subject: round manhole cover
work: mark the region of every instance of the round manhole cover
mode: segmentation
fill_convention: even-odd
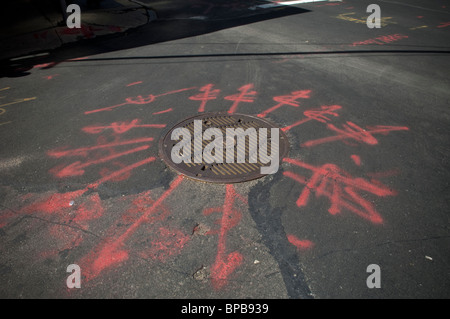
[[[188,118],[178,123],[166,133],[160,142],[159,148],[161,157],[169,167],[190,178],[201,181],[217,183],[237,183],[252,180],[276,172],[282,159],[288,153],[289,145],[286,135],[278,128],[268,121],[252,116],[241,114],[207,113]]]

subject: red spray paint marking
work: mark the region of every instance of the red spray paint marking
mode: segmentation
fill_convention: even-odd
[[[143,258],[149,258],[163,262],[167,260],[171,256],[179,254],[190,238],[177,229],[169,229],[162,226],[157,232],[156,239],[152,240],[150,248],[138,254]],[[143,214],[154,205],[155,201],[151,199],[149,191],[142,194],[140,194],[133,200],[132,205],[122,217],[122,221],[126,224],[133,224],[137,217]],[[158,209],[146,218],[145,223],[151,225],[159,221],[163,221],[170,215],[170,211],[165,206],[161,204]],[[151,228],[148,233],[156,233]]]
[[[209,84],[204,86],[198,91],[202,92],[204,93],[202,93],[189,97],[190,100],[194,100],[201,101],[201,104],[198,110],[198,112],[204,112],[206,104],[209,100],[213,100],[217,99],[217,95],[221,92],[217,89],[213,90],[212,89],[214,85],[213,84]]]
[[[180,174],[171,184],[168,190],[167,190],[148,208],[144,212],[125,232],[113,241],[106,241],[102,243],[82,260],[80,264],[85,265],[83,273],[88,281],[98,276],[103,271],[128,259],[128,253],[125,249],[125,242],[142,224],[147,222],[160,208],[163,202],[180,184],[183,178]]]
[[[53,74],[55,75],[44,76],[45,79],[50,80],[54,79],[55,77],[59,75],[60,74]]]
[[[151,146],[147,145],[146,145],[126,151],[120,153],[116,153],[99,159],[88,161],[84,163],[77,161],[71,164],[60,169],[60,168],[53,169],[50,171],[55,177],[62,178],[72,176],[80,176],[85,173],[84,169],[90,166],[98,164],[105,163],[119,157],[142,151],[147,149]]]
[[[181,92],[189,90],[195,89],[195,87],[190,87],[192,88],[187,88],[168,92],[157,95],[150,94],[145,97],[141,96],[126,98],[125,102],[123,103],[107,107],[84,112],[84,114],[89,114],[101,112],[106,111],[111,111],[116,108],[127,105],[140,105],[149,104],[153,102],[156,98],[164,96]]]
[[[151,242],[151,247],[148,251],[142,252],[139,255],[143,258],[149,258],[157,260],[162,262],[166,261],[170,257],[179,254],[189,240],[189,236],[183,234],[180,230],[176,229],[173,230],[165,228],[159,228],[158,239]]]
[[[68,150],[51,150],[46,153],[51,157],[59,158],[63,157],[78,156],[86,156],[88,152],[101,149],[105,149],[113,147],[133,144],[140,143],[150,142],[155,139],[151,137],[147,137],[143,138],[138,138],[129,140],[112,142],[113,143],[107,143],[89,147],[84,147],[76,149]]]
[[[106,176],[93,183],[89,184],[86,188],[80,190],[64,193],[58,193],[48,196],[43,199],[36,202],[21,209],[20,213],[28,214],[39,211],[48,214],[53,214],[60,213],[65,210],[71,208],[74,202],[90,189],[96,189],[102,184],[114,178],[132,170],[138,167],[149,163],[157,159],[153,157],[151,157],[141,161],[125,167]],[[94,196],[91,196],[86,204],[80,206],[80,216],[77,220],[86,220],[88,216],[93,216],[102,211],[100,203],[100,199]]]
[[[443,22],[438,26],[436,27],[438,28],[442,28],[450,26],[450,22]]]
[[[77,207],[77,213],[73,221],[79,223],[83,223],[90,220],[99,218],[103,215],[104,211],[99,195],[96,193],[89,196],[89,200],[82,203]],[[77,205],[76,203],[73,205]]]
[[[173,108],[171,108],[161,111],[152,113],[152,115],[156,115],[166,113],[173,111]]]
[[[134,128],[162,128],[166,127],[166,124],[140,124],[140,119],[135,119],[129,122],[123,121],[125,122],[115,122],[105,126],[89,126],[82,128],[83,132],[91,134],[97,134],[109,129],[112,129],[116,133],[121,134],[126,132]]]
[[[9,210],[6,211],[0,210],[0,229],[4,227],[8,224],[9,219],[13,218],[13,217],[17,215],[13,212]]]
[[[314,166],[294,159],[286,158],[283,160],[289,163],[309,170],[313,173],[312,177],[308,179],[295,173],[287,171],[282,174],[306,186],[296,201],[297,207],[306,207],[312,192],[318,197],[327,197],[330,201],[331,205],[327,212],[333,215],[341,213],[342,209],[346,209],[365,219],[375,224],[380,224],[384,221],[374,208],[372,204],[357,193],[363,191],[373,194],[380,197],[392,196],[397,193],[380,183],[373,183],[361,178],[354,178],[348,173],[333,164],[325,164],[319,167]]]
[[[48,234],[53,241],[52,247],[57,247],[40,253],[39,258],[48,258],[56,256],[61,250],[72,249],[80,245],[84,239],[83,233],[80,232],[79,229],[89,230],[89,222],[102,216],[104,211],[100,198],[97,194],[92,194],[84,198],[81,197],[84,191],[77,191],[68,193],[39,196],[40,198],[36,199],[36,194],[28,194],[22,197],[22,201],[35,201],[22,208],[15,214],[26,215],[41,213],[45,215],[43,220],[52,219],[49,221],[55,224],[49,227]],[[14,217],[12,214],[5,216],[2,211],[1,217],[6,217],[2,219],[1,226],[5,226],[8,219]]]
[[[361,166],[361,159],[359,155],[356,155],[354,154],[350,156],[351,158],[357,166]]]
[[[42,212],[46,214],[54,214],[59,213],[66,209],[70,208],[72,206],[70,203],[83,195],[86,191],[88,190],[84,189],[71,192],[63,193],[59,193],[53,194],[43,199],[25,207],[20,211],[21,213],[28,214],[36,212]]]
[[[364,41],[360,41],[352,43],[350,46],[354,46],[371,44],[375,44],[382,45],[393,42],[403,39],[408,38],[408,36],[400,34],[392,34],[394,35],[381,36],[376,38],[370,39]]]
[[[139,82],[134,82],[127,85],[126,86],[128,87],[136,85],[143,83],[142,81],[137,81]]]
[[[90,56],[84,56],[86,57],[82,57],[65,60],[68,61],[79,61],[86,60],[90,58]]]
[[[50,68],[57,66],[57,65],[62,62],[49,62],[51,63],[38,64],[33,66],[33,68],[49,69]],[[78,61],[88,59],[89,57],[89,56],[87,57],[82,57],[78,58],[70,59],[63,61],[64,62]]]
[[[126,180],[131,177],[131,171],[127,171],[122,174],[123,175],[118,175],[110,179],[110,182],[118,182]],[[103,177],[109,176],[111,174],[115,171],[115,169],[108,167],[102,167],[99,172],[99,175]],[[115,161],[111,163],[111,166],[121,169],[126,167],[126,164],[123,163],[119,161]]]
[[[263,118],[267,116],[270,113],[285,105],[287,105],[295,107],[299,107],[300,105],[298,101],[297,100],[301,98],[306,99],[310,98],[310,96],[311,90],[303,90],[299,91],[294,91],[289,95],[279,96],[273,97],[274,102],[275,101],[280,103],[264,111],[257,115],[259,117]]]
[[[56,216],[57,218],[58,224],[63,225],[73,225],[86,230],[89,228],[88,222],[102,216],[104,212],[104,209],[98,194],[92,194],[84,198],[82,196],[86,190],[80,190],[74,192],[51,194],[40,198],[20,209],[18,214],[25,215],[35,214],[40,212],[48,216]],[[71,228],[67,228],[62,236],[52,236],[60,243],[67,243],[69,237],[71,244],[73,240],[66,234]],[[34,198],[36,196],[32,194],[27,194]],[[82,238],[78,238],[78,242],[82,240]],[[58,225],[53,227],[60,228],[60,226]],[[74,233],[79,237],[77,233]]]
[[[325,143],[342,140],[345,141],[349,139],[355,141],[372,145],[378,144],[377,140],[372,134],[387,134],[392,131],[399,131],[410,130],[406,127],[392,126],[380,126],[367,127],[367,130],[362,128],[355,124],[348,121],[343,125],[343,129],[339,129],[332,124],[328,124],[327,128],[339,134],[329,137],[322,138],[305,142],[301,146],[305,147],[309,147]]]
[[[223,99],[229,100],[234,102],[228,111],[229,114],[232,114],[236,112],[238,105],[242,102],[250,103],[254,102],[255,97],[257,93],[256,91],[252,91],[252,90],[254,86],[253,84],[247,84],[238,89],[241,93],[236,94],[228,96],[227,96]]]
[[[91,188],[95,189],[96,188],[105,182],[112,180],[136,168],[147,164],[156,160],[156,158],[154,157],[150,157],[135,163],[113,172],[110,174],[103,177],[96,182],[91,184],[89,184],[87,188]]]
[[[139,194],[134,198],[130,207],[122,217],[122,221],[127,224],[131,224],[135,222],[137,216],[141,215],[154,205],[155,201],[151,197],[151,191],[146,191],[146,192]],[[154,223],[158,221],[161,221],[165,219],[169,216],[170,212],[165,206],[161,205],[158,209],[158,211],[154,213],[147,217],[146,222],[149,223]]]
[[[338,113],[334,112],[342,108],[338,105],[332,105],[330,106],[322,106],[318,109],[314,109],[308,110],[304,112],[305,118],[290,125],[286,127],[282,128],[282,131],[287,131],[295,127],[310,121],[315,120],[322,123],[325,123],[330,120],[327,116],[328,115],[338,117]]]
[[[211,268],[211,274],[212,284],[215,289],[219,289],[226,285],[228,278],[243,261],[243,256],[238,252],[226,253],[226,243],[227,233],[238,224],[241,218],[241,212],[233,208],[236,200],[239,199],[246,204],[247,200],[237,193],[232,185],[228,184],[226,187],[226,192],[224,204],[222,207],[218,207],[205,209],[204,214],[209,215],[215,212],[222,212],[222,217],[219,222],[220,226],[220,230],[218,231],[219,237],[217,254],[215,262]]]
[[[312,242],[308,240],[301,240],[294,235],[290,234],[288,234],[287,237],[288,241],[292,244],[299,250],[301,250],[301,251],[310,249],[314,246],[313,242]]]
[[[59,63],[53,62],[49,62],[51,63],[38,64],[33,66],[33,68],[39,68],[44,69],[45,67],[45,69],[53,67],[57,65]]]
[[[99,31],[103,29],[94,28],[90,26],[82,24],[80,28],[70,28],[66,27],[59,30],[59,32],[63,35],[72,35],[81,34],[86,38],[91,38],[95,37],[95,35],[94,31]]]

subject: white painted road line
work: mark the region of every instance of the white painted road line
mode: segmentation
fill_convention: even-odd
[[[258,5],[248,8],[251,10],[261,9],[277,7],[282,6],[310,3],[317,2],[342,2],[342,0],[292,0],[294,1],[289,1],[277,2],[266,4]]]

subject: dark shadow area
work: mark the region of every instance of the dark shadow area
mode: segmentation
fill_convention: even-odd
[[[254,6],[272,4],[268,1],[254,0],[240,1],[234,0],[224,1],[182,0],[184,1],[153,1],[161,4],[155,11],[158,19],[142,26],[113,34],[100,36],[93,39],[84,39],[71,43],[65,44],[55,49],[45,50],[30,46],[28,54],[33,56],[25,58],[9,57],[0,62],[0,77],[14,77],[27,75],[29,70],[36,64],[50,63],[50,67],[65,61],[87,56],[127,49],[180,39],[193,37],[243,25],[309,12],[308,10],[290,6],[271,7],[254,9]],[[55,27],[63,21],[59,0],[43,0],[38,3],[34,0],[20,0],[10,5],[2,15],[8,16],[1,24],[0,41],[15,41],[15,37],[22,32],[40,31]],[[102,10],[91,9],[101,15],[106,11],[105,4],[113,5],[114,0],[102,0],[98,5]],[[147,11],[152,10],[152,0],[144,3],[139,1],[130,1],[130,5],[141,5]],[[80,3],[81,7],[90,12],[92,3],[88,6],[85,0],[78,1],[74,0],[70,2]],[[126,0],[116,0],[123,4]],[[30,10],[23,10],[27,5]]]
[[[399,49],[397,50],[392,49],[388,50],[341,50],[319,51],[300,51],[278,52],[267,52],[261,53],[257,52],[253,53],[229,53],[207,54],[179,55],[149,56],[120,57],[104,58],[88,58],[81,60],[86,62],[93,61],[106,61],[147,60],[170,59],[197,58],[218,58],[225,57],[229,58],[238,57],[279,57],[288,56],[292,58],[304,56],[325,55],[338,55],[342,54],[361,55],[392,55],[403,54],[426,55],[445,55],[450,54],[450,50],[412,50]],[[74,61],[66,61],[69,62],[77,62],[76,60]]]

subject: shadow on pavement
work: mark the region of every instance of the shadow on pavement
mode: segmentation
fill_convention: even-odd
[[[62,62],[92,55],[121,50],[201,35],[256,22],[309,12],[308,10],[290,6],[272,6],[272,1],[252,0],[242,1],[232,0],[206,1],[200,0],[166,1],[155,1],[101,0],[98,9],[91,9],[92,3],[88,6],[85,0],[74,0],[69,2],[79,3],[83,14],[96,14],[100,20],[110,10],[121,10],[121,20],[127,12],[126,2],[135,8],[139,5],[148,12],[156,12],[157,19],[139,27],[135,27],[94,38],[81,37],[75,42],[62,45],[55,49],[43,50],[32,46],[33,42],[44,32],[60,25],[63,20],[58,0],[44,0],[37,3],[33,0],[20,0],[8,7],[3,13],[10,12],[9,17],[1,23],[0,41],[16,41],[21,33],[27,32],[33,35],[28,51],[29,57],[21,58],[11,56],[0,63],[0,77],[16,77],[28,75],[35,64],[48,64],[47,69]],[[114,28],[114,21],[107,21],[108,28]],[[29,6],[28,10],[22,10],[20,4]],[[22,17],[17,10],[26,11]],[[21,18],[13,20],[16,16]],[[117,3],[123,7],[117,7]]]

